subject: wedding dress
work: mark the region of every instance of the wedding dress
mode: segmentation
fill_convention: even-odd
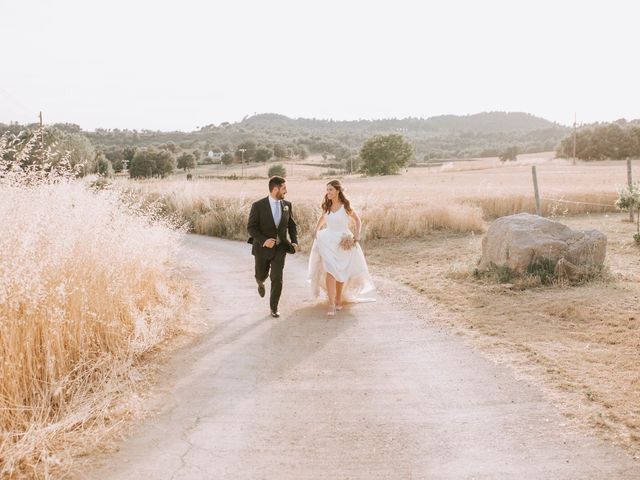
[[[340,247],[341,239],[345,236],[354,237],[348,227],[350,218],[342,205],[338,211],[327,213],[326,228],[319,231],[312,247],[309,260],[309,279],[314,297],[319,297],[322,291],[326,293],[326,272],[330,273],[338,282],[344,282],[343,292],[342,296],[344,301],[351,302],[373,301],[373,298],[363,297],[375,290],[362,249],[357,242],[353,248],[346,250]]]

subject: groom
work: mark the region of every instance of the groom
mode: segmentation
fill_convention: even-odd
[[[264,298],[265,292],[264,282],[269,275],[271,281],[270,302],[271,316],[276,318],[280,316],[278,305],[282,289],[283,271],[286,253],[295,253],[297,249],[297,227],[292,214],[292,206],[290,202],[284,200],[287,191],[285,179],[274,175],[269,181],[270,195],[253,203],[250,211],[247,229],[250,236],[248,243],[253,244],[252,253],[255,258],[255,276],[258,286],[259,295]],[[290,241],[286,238],[288,230]]]

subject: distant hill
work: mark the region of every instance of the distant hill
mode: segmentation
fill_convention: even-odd
[[[365,120],[341,121],[309,119],[300,118],[294,119],[278,114],[257,114],[236,124],[241,127],[262,129],[267,128],[302,129],[311,130],[375,131],[404,130],[438,133],[457,132],[480,132],[485,133],[508,132],[525,132],[553,128],[565,128],[556,123],[522,112],[485,112],[476,114],[460,116],[456,115],[444,115],[425,118],[416,118]]]
[[[356,154],[366,140],[375,134],[401,133],[414,145],[417,161],[445,158],[465,158],[483,156],[495,156],[507,148],[515,146],[521,154],[554,150],[569,131],[568,127],[522,112],[485,112],[471,115],[444,115],[427,118],[415,118],[338,121],[322,119],[289,118],[283,115],[268,113],[255,115],[234,123],[224,122],[218,125],[210,124],[192,132],[165,132],[145,130],[98,129],[94,132],[84,132],[75,124],[58,124],[53,126],[66,131],[83,134],[98,148],[111,149],[116,147],[157,145],[172,142],[184,149],[216,150],[234,152],[241,143],[248,142],[253,145],[270,149],[280,146],[291,152],[325,153],[340,158],[345,158]],[[18,130],[25,126],[0,124],[0,130]]]

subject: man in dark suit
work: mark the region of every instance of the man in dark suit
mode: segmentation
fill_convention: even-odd
[[[257,201],[252,204],[247,227],[250,236],[248,243],[252,244],[252,253],[255,258],[255,276],[258,286],[258,292],[262,298],[265,294],[264,282],[269,275],[271,281],[270,302],[271,315],[275,318],[279,317],[278,305],[282,290],[284,262],[287,253],[294,254],[297,250],[297,227],[293,217],[291,203],[284,200],[287,191],[285,178],[274,176],[269,181],[269,196]],[[287,238],[287,231],[290,238]]]

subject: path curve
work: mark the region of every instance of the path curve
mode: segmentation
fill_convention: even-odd
[[[567,426],[565,420],[535,388],[515,379],[507,368],[494,364],[456,338],[392,305],[381,290],[378,302],[351,306],[333,319],[326,318],[324,306],[311,301],[306,280],[306,256],[287,256],[280,319],[270,318],[267,297],[259,298],[252,276],[253,266],[248,244],[192,235],[185,237],[182,256],[190,258],[192,275],[202,292],[202,312],[208,325],[204,334],[179,352],[163,367],[162,384],[155,389],[158,413],[136,428],[115,454],[100,458],[83,479],[275,479],[452,479],[640,479],[640,466],[626,452]]]

